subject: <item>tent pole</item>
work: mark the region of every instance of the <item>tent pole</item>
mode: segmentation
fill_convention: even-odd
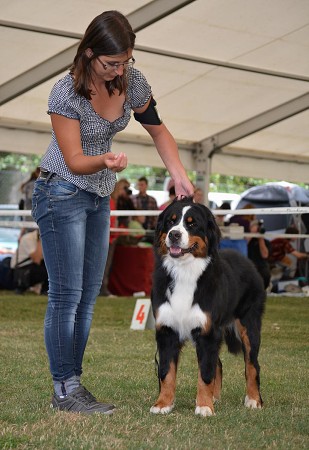
[[[196,173],[196,187],[202,190],[203,194],[204,204],[209,207],[209,201],[208,196],[210,183],[211,169],[212,156],[213,152],[213,148],[209,148],[209,146],[202,143],[198,143],[195,150],[193,152],[193,156],[195,161]]]

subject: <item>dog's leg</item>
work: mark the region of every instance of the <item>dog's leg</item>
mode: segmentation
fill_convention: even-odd
[[[168,414],[174,407],[176,384],[176,377],[178,361],[181,348],[181,346],[178,335],[170,328],[166,327],[162,327],[158,329],[157,328],[156,337],[159,354],[159,365],[158,374],[160,386],[160,392],[157,400],[149,411],[155,414]]]
[[[220,366],[218,369],[219,355],[219,351],[221,339],[221,335],[219,332],[215,337],[215,333],[212,331],[210,335],[205,336],[198,332],[193,334],[194,339],[196,343],[196,349],[199,367],[197,393],[195,414],[205,416],[210,416],[215,415],[213,402],[215,395],[219,394],[218,388],[221,384],[221,375]],[[216,387],[216,374],[218,374],[218,379]]]
[[[242,319],[242,323],[238,318],[236,321],[237,328],[243,345],[244,358],[245,364],[246,387],[247,392],[244,404],[246,407],[254,409],[261,408],[263,404],[260,392],[260,369],[258,361],[258,355],[260,343],[260,325],[251,320],[252,323],[246,323],[246,319]]]
[[[214,396],[214,401],[218,401],[220,400],[222,385],[222,363],[219,357],[218,359],[218,363],[217,363],[215,380],[214,393],[213,398]]]
[[[196,401],[196,405],[195,414],[203,416],[210,416],[215,415],[214,410],[213,400],[215,384],[215,380],[213,379],[207,384],[203,381],[200,369],[199,368],[198,377],[197,396]]]

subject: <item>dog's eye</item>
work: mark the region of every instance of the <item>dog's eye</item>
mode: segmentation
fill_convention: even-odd
[[[187,218],[186,223],[188,228],[190,228],[194,227],[196,223],[192,217],[191,216]]]
[[[176,221],[177,217],[174,213],[171,217],[169,217],[167,221],[168,225],[174,225]]]

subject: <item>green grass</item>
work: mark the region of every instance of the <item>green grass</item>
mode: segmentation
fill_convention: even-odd
[[[93,324],[84,362],[84,384],[100,399],[114,402],[118,408],[116,413],[109,417],[96,415],[88,417],[52,411],[49,406],[52,389],[43,339],[43,321],[47,298],[29,295],[19,296],[4,292],[0,294],[0,449],[181,449],[309,449],[308,378],[308,324],[309,298],[268,298],[263,325],[262,344],[260,355],[262,396],[265,404],[264,409],[254,411],[246,409],[242,404],[245,392],[243,358],[229,355],[223,347],[222,353],[223,371],[223,388],[221,401],[216,405],[216,416],[203,418],[194,415],[194,401],[196,393],[197,369],[194,349],[189,343],[183,352],[179,366],[176,407],[170,415],[150,415],[149,409],[159,392],[154,366],[155,344],[153,330],[131,331],[130,326],[135,302],[133,298],[98,299]]]

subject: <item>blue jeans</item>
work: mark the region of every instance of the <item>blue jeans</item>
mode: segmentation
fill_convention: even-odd
[[[33,195],[33,217],[39,226],[45,262],[49,280],[48,302],[45,319],[45,342],[50,364],[50,370],[54,380],[59,381],[65,381],[75,375],[79,376],[82,372],[82,361],[89,334],[96,298],[100,291],[109,244],[110,208],[110,197],[101,197],[80,189],[71,183],[54,176],[51,180],[38,179],[35,184]]]

